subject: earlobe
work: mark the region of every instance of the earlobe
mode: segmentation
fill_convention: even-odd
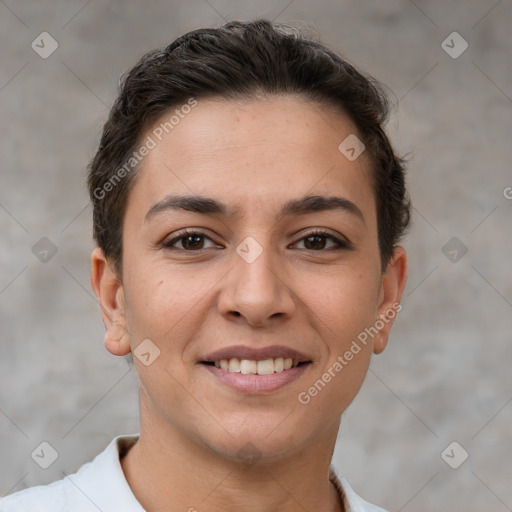
[[[116,324],[111,329],[107,328],[105,335],[105,346],[109,352],[114,355],[123,356],[129,354],[131,351],[130,343],[127,331],[120,325]]]
[[[105,337],[105,346],[109,352],[115,355],[125,355],[131,352],[130,341],[126,327],[126,321],[124,291],[121,281],[104,255],[103,251],[99,248],[95,248],[92,253],[91,258],[91,284],[100,305],[102,316],[106,330]]]
[[[398,313],[402,307],[400,303],[407,280],[407,258],[405,249],[400,246],[396,247],[384,274],[382,280],[376,322],[379,332],[374,341],[374,353],[377,354],[383,352],[387,345],[392,325]]]

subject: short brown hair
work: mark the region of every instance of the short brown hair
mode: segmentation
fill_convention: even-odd
[[[265,19],[246,23],[234,21],[215,29],[200,29],[184,34],[167,47],[149,52],[123,78],[119,92],[105,125],[98,150],[89,166],[88,185],[93,208],[93,225],[95,241],[121,276],[122,264],[122,226],[128,197],[138,166],[126,167],[146,132],[156,120],[172,108],[185,104],[191,99],[214,97],[230,99],[250,98],[261,95],[296,94],[309,101],[340,109],[347,114],[355,125],[370,157],[377,212],[378,238],[382,270],[386,268],[394,248],[408,226],[410,218],[410,203],[406,189],[404,161],[396,155],[383,128],[389,114],[389,102],[382,86],[372,78],[364,75],[336,53],[321,44],[279,27]]]

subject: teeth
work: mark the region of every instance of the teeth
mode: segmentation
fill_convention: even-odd
[[[239,372],[241,371],[240,364],[240,360],[236,358],[233,358],[229,360],[228,366],[228,370],[231,372]]]
[[[240,361],[240,370],[242,374],[256,374],[257,372],[257,362],[253,360],[245,360],[245,359]]]
[[[275,369],[274,359],[266,359],[268,360],[258,361],[257,364],[257,372],[255,372],[259,375],[268,375],[274,373]]]
[[[215,366],[224,370],[245,374],[269,375],[275,372],[280,372],[298,366],[298,362],[294,364],[292,358],[280,358],[261,360],[260,361],[234,358],[228,359],[223,359],[219,361],[215,361]]]

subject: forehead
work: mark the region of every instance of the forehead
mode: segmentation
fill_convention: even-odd
[[[198,101],[195,107],[181,110],[179,106],[162,116],[143,136],[142,143],[149,137],[156,143],[143,160],[128,203],[140,207],[148,207],[170,194],[203,195],[216,198],[242,214],[258,209],[270,213],[292,198],[318,194],[341,195],[357,204],[370,217],[374,216],[374,202],[371,184],[369,160],[364,152],[352,162],[340,151],[339,146],[347,137],[357,135],[357,130],[348,117],[341,112],[291,96],[282,96],[262,99],[238,100],[211,99]]]

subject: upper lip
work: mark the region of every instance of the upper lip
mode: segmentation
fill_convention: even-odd
[[[201,362],[212,362],[234,358],[259,361],[274,358],[292,358],[294,363],[311,361],[312,358],[294,349],[285,346],[275,345],[258,348],[240,345],[224,348],[214,351],[201,360]]]

